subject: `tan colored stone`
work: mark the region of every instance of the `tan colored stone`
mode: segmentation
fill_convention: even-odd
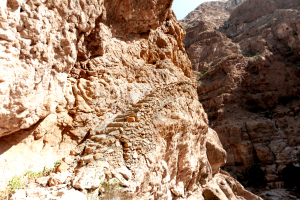
[[[69,176],[70,178],[72,174],[70,172],[66,171],[66,172],[54,174],[51,175],[48,182],[49,186],[54,186],[59,185],[65,183],[65,182]]]
[[[36,179],[36,183],[38,183],[40,185],[45,187],[48,183],[50,177],[41,177]]]
[[[103,158],[103,154],[101,153],[97,153],[94,155],[94,159],[97,160]]]
[[[98,188],[105,178],[105,176],[104,172],[95,168],[88,168],[84,170],[83,171],[83,172],[77,175],[76,176],[73,182],[73,187],[75,187],[77,189],[87,189]]]
[[[93,153],[96,149],[96,147],[86,147],[85,149],[85,153],[89,154]]]
[[[93,161],[94,159],[93,160],[93,155],[87,155],[83,157],[80,159],[86,163],[89,163]]]
[[[59,166],[58,165],[57,171],[62,172],[68,171],[67,170],[69,167],[69,165],[63,161],[62,161]]]
[[[62,160],[69,165],[74,161],[74,158],[69,156],[68,157],[64,157]]]
[[[129,122],[135,122],[135,117],[128,117],[127,120]]]

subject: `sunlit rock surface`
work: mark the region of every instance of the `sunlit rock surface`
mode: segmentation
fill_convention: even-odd
[[[38,171],[52,167],[54,162],[63,158],[56,172],[36,180],[36,186],[19,191],[14,198],[28,198],[46,196],[50,198],[67,199],[77,195],[74,188],[84,193],[93,190],[96,196],[104,191],[95,190],[104,181],[116,180],[136,199],[260,199],[248,192],[236,181],[219,169],[226,161],[226,154],[215,132],[208,127],[208,119],[198,99],[196,81],[193,77],[191,64],[186,54],[182,40],[185,36],[185,31],[176,19],[171,7],[172,0],[144,0],[132,2],[127,0],[74,0],[70,1],[10,0],[1,2],[0,39],[2,73],[0,79],[1,96],[0,107],[0,182],[3,187],[15,175],[22,175],[27,170]],[[49,190],[56,191],[50,195]],[[97,180],[91,179],[99,176]]]

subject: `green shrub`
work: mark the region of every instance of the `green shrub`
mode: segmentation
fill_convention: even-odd
[[[208,72],[208,70],[205,70],[205,71],[201,73],[201,71],[198,75],[198,82],[200,80],[202,76]]]
[[[259,53],[258,55],[256,55],[252,58],[257,59],[260,57]]]
[[[62,160],[59,160],[54,163],[54,168],[57,169],[61,163]]]
[[[14,193],[17,191],[15,190],[21,189],[24,185],[23,181],[21,176],[15,176],[9,181],[8,186],[9,186],[12,193]]]

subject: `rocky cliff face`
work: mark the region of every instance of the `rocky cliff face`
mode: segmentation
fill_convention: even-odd
[[[186,38],[183,40],[190,60],[192,61],[193,70],[197,71],[201,71],[204,66],[202,66],[203,63],[212,61],[214,57],[220,56],[221,54],[225,54],[225,48],[224,48],[230,40],[225,37],[227,36],[220,35],[218,31],[214,31],[220,27],[223,27],[224,23],[229,19],[231,13],[237,6],[246,1],[247,0],[231,0],[229,1],[218,1],[206,2],[198,6],[195,10],[188,14],[186,18],[180,21],[184,27],[187,33]],[[208,49],[210,45],[203,45],[204,43],[209,44],[211,39],[216,40],[220,42],[214,41],[214,43],[218,43],[218,47],[217,50]],[[203,44],[199,46],[205,46],[205,48],[197,48],[195,44],[201,40]],[[236,51],[235,45],[231,48],[226,48],[226,49]]]
[[[230,17],[219,30],[213,30],[204,22],[200,22],[198,26],[194,28],[193,33],[194,42],[187,43],[187,52],[192,61],[193,69],[198,71],[198,91],[199,99],[208,115],[211,127],[216,130],[227,153],[227,170],[232,172],[241,180],[251,180],[248,169],[258,166],[258,173],[263,172],[260,178],[261,183],[266,182],[270,188],[292,187],[298,180],[299,176],[292,176],[289,172],[296,170],[299,162],[299,108],[300,104],[299,97],[300,70],[299,66],[299,18],[299,0],[283,1],[269,0],[261,1],[249,0],[234,9]],[[258,186],[252,180],[251,185]]]
[[[14,175],[21,175],[28,170],[37,172],[52,167],[56,160],[63,158],[56,172],[36,180],[33,185],[17,192],[12,199],[28,199],[34,197],[43,198],[72,199],[71,195],[86,198],[72,188],[85,193],[94,192],[95,196],[106,194],[102,189],[97,190],[102,182],[118,181],[136,199],[260,199],[247,191],[227,173],[219,170],[226,160],[226,154],[215,132],[209,128],[207,116],[198,100],[196,84],[182,40],[185,36],[185,32],[171,9],[172,0],[148,1],[107,0],[73,1],[7,0],[1,1],[0,40],[2,73],[0,79],[1,98],[0,109],[0,185],[5,186]]]
[[[227,21],[230,16],[230,14],[237,6],[246,1],[247,0],[223,0],[219,1],[215,1],[207,2],[203,3],[196,8],[196,9],[191,12],[182,20],[180,20],[181,24],[183,25],[185,29],[194,28],[192,27],[198,26],[198,23],[204,21],[211,25],[211,27],[218,28],[223,25],[225,21]]]

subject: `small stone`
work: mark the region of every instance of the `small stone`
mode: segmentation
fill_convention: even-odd
[[[42,186],[46,186],[48,182],[50,177],[41,177],[36,179],[36,183],[37,183]]]
[[[80,190],[87,189],[98,188],[104,180],[105,179],[105,175],[103,171],[96,168],[86,168],[84,171],[76,176],[73,182],[73,187],[77,189],[82,189]]]
[[[134,151],[133,156],[134,159],[137,159],[138,157],[138,155],[136,151]]]
[[[129,187],[129,185],[128,181],[124,179],[122,175],[114,170],[112,171],[113,177],[114,177],[118,180],[119,184],[126,187]]]
[[[96,147],[88,147],[85,149],[85,153],[89,154],[93,153],[96,149]]]
[[[124,147],[126,147],[127,148],[132,146],[132,145],[129,141],[128,143],[124,143]]]
[[[96,167],[99,168],[109,169],[110,167],[109,168],[109,163],[106,161],[96,161],[95,164]]]
[[[112,153],[115,151],[112,149],[110,149],[106,151],[107,154]]]
[[[57,169],[57,171],[62,172],[68,171],[67,170],[69,167],[69,165],[63,161],[62,161]]]
[[[130,155],[126,153],[124,155],[124,159],[127,160],[129,159]]]
[[[93,130],[91,131],[90,132],[90,136],[95,136],[97,133],[97,131]]]
[[[54,186],[62,184],[66,181],[69,176],[70,178],[72,174],[69,172],[62,172],[64,173],[59,173],[51,175],[51,177],[49,179],[49,186]]]
[[[75,150],[70,151],[71,156],[72,155],[76,155],[75,156],[79,154],[84,150],[85,144],[82,144],[78,146],[75,148]]]
[[[115,170],[115,171],[121,174],[125,179],[130,180],[132,178],[132,174],[130,170],[125,166],[122,167]]]
[[[93,140],[101,143],[106,140],[107,136],[103,134],[99,135],[97,135],[92,137],[91,139]]]
[[[111,137],[107,139],[102,143],[108,147],[115,143],[116,141],[117,140],[113,137]]]
[[[116,143],[116,147],[120,147],[121,145],[119,140],[117,140]]]
[[[97,160],[103,158],[103,154],[101,153],[97,153],[94,155],[94,159]]]
[[[69,156],[67,157],[65,157],[62,159],[65,163],[70,164],[74,161],[74,158],[72,158]]]
[[[118,133],[114,135],[117,139],[120,139],[121,137],[122,136]]]
[[[135,122],[135,117],[128,117],[127,120],[129,122]]]
[[[101,148],[96,150],[95,153],[103,153],[107,151],[108,149],[108,147],[103,147]]]
[[[80,159],[86,163],[89,163],[93,161],[93,156],[92,155],[88,155],[83,157]]]
[[[98,143],[88,143],[89,148],[90,147],[94,147],[98,145]]]

